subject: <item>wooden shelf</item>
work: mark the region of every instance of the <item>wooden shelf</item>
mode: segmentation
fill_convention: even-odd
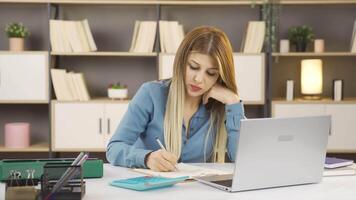
[[[326,52],[322,53],[306,52],[292,52],[288,53],[272,53],[272,56],[277,57],[307,57],[324,56],[356,56],[356,53],[348,52]]]
[[[154,53],[140,53],[122,52],[68,52],[51,52],[51,55],[56,56],[124,56],[128,57],[132,56],[133,57],[153,57],[157,56],[157,53],[153,52]]]
[[[142,5],[251,5],[252,1],[248,0],[223,0],[219,1],[207,0],[183,0],[179,1],[173,0],[131,0],[133,1],[127,0],[46,0],[51,3],[66,4],[122,4],[133,5],[137,4]],[[256,4],[260,4],[263,2],[260,0],[256,0]]]
[[[0,54],[20,54],[18,53],[25,54],[46,54],[49,52],[47,51],[14,51],[0,50]]]
[[[50,102],[55,103],[129,103],[130,101],[130,99],[120,100],[115,99],[111,99],[107,97],[96,97],[98,98],[94,98],[88,101],[65,101],[53,100]]]
[[[323,98],[320,100],[308,100],[300,98],[296,98],[295,100],[291,101],[286,101],[286,100],[281,98],[277,98],[277,99],[272,100],[272,104],[276,103],[281,104],[356,104],[356,98],[345,98],[344,100],[340,101],[335,101],[330,98]]]
[[[49,152],[49,144],[47,143],[38,143],[30,145],[30,147],[26,148],[7,148],[3,145],[0,145],[0,152]]]
[[[321,4],[356,4],[356,0],[281,0],[280,3],[286,5],[290,4],[293,5],[304,5]]]
[[[49,102],[48,100],[42,101],[44,100],[0,100],[0,104],[48,104]]]
[[[206,0],[149,0],[92,0],[1,0],[0,3],[26,3],[45,4],[49,3],[60,4],[108,4],[129,5],[252,5],[252,0],[222,0],[220,1]],[[316,4],[314,5],[331,4],[356,4],[356,0],[281,0],[279,4],[286,5],[311,5]],[[256,0],[254,4],[259,5],[263,4],[261,0]]]

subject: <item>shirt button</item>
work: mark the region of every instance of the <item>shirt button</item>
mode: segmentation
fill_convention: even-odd
[[[186,142],[186,141],[183,142],[185,146]]]
[[[228,109],[227,112],[231,112],[231,109]]]

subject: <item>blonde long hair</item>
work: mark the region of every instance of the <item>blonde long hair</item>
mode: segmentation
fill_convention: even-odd
[[[178,157],[180,157],[182,145],[182,128],[184,112],[185,94],[185,76],[188,57],[191,52],[197,52],[211,56],[217,63],[219,70],[219,77],[217,82],[229,89],[233,92],[237,94],[237,88],[235,80],[235,74],[232,50],[231,44],[225,33],[214,27],[202,26],[194,29],[186,35],[179,47],[175,56],[174,62],[173,75],[170,85],[167,101],[164,122],[164,137],[167,150],[173,153]],[[227,134],[225,126],[225,105],[218,101],[214,100],[209,100],[208,106],[210,113],[210,122],[209,129],[205,137],[204,154],[204,161],[206,161],[206,147],[208,139],[213,129],[216,134],[213,135],[214,141],[212,162],[225,162],[225,156],[227,140]]]

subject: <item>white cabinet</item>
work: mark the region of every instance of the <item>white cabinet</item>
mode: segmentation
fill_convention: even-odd
[[[128,102],[118,103],[78,103],[56,102],[52,102],[52,149],[55,151],[80,151],[84,150],[89,151],[105,151],[106,145],[117,127],[128,106]]]
[[[265,59],[264,54],[250,54],[234,53],[234,57],[235,75],[239,93],[240,97],[244,102],[246,104],[264,104],[265,100]],[[164,79],[172,77],[173,71],[173,66],[175,55],[173,54],[159,54],[159,79]]]
[[[318,104],[314,103],[290,103],[282,102],[284,103],[272,102],[272,117],[298,117],[305,116],[328,115],[332,115],[331,134],[328,139],[328,152],[356,152],[356,111],[356,104],[340,103],[322,103]]]
[[[5,53],[0,53],[0,101],[37,101],[48,102],[49,97],[48,96],[48,59],[47,52],[21,53],[14,53],[9,52]]]
[[[329,144],[328,146],[330,150],[335,150],[342,149],[346,151],[355,151],[356,149],[356,110],[356,104],[327,104],[326,107],[326,114],[332,115],[332,125],[331,134],[329,138]]]

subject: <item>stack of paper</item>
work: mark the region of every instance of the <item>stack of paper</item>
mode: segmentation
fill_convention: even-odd
[[[178,165],[177,163],[177,171],[169,172],[158,172],[147,169],[133,169],[137,172],[138,172],[149,175],[155,176],[159,176],[169,178],[175,178],[185,176],[189,176],[190,178],[206,176],[211,175],[222,175],[231,174],[231,173],[219,170],[214,169],[210,169],[192,165],[187,164],[183,163],[179,163]]]
[[[65,69],[51,69],[51,73],[52,81],[55,93],[57,100],[70,101],[76,101],[74,100],[82,101],[86,101],[90,100],[90,98],[85,81],[84,77],[82,73],[77,73],[71,72],[67,73]]]
[[[89,24],[87,19],[80,21],[74,21],[54,20],[50,20],[50,39],[52,51],[57,52],[88,52],[97,50],[97,48],[90,30]]]
[[[248,22],[248,25],[246,33],[244,37],[242,51],[244,53],[261,53],[264,42],[265,34],[265,22],[263,21],[252,21]]]

